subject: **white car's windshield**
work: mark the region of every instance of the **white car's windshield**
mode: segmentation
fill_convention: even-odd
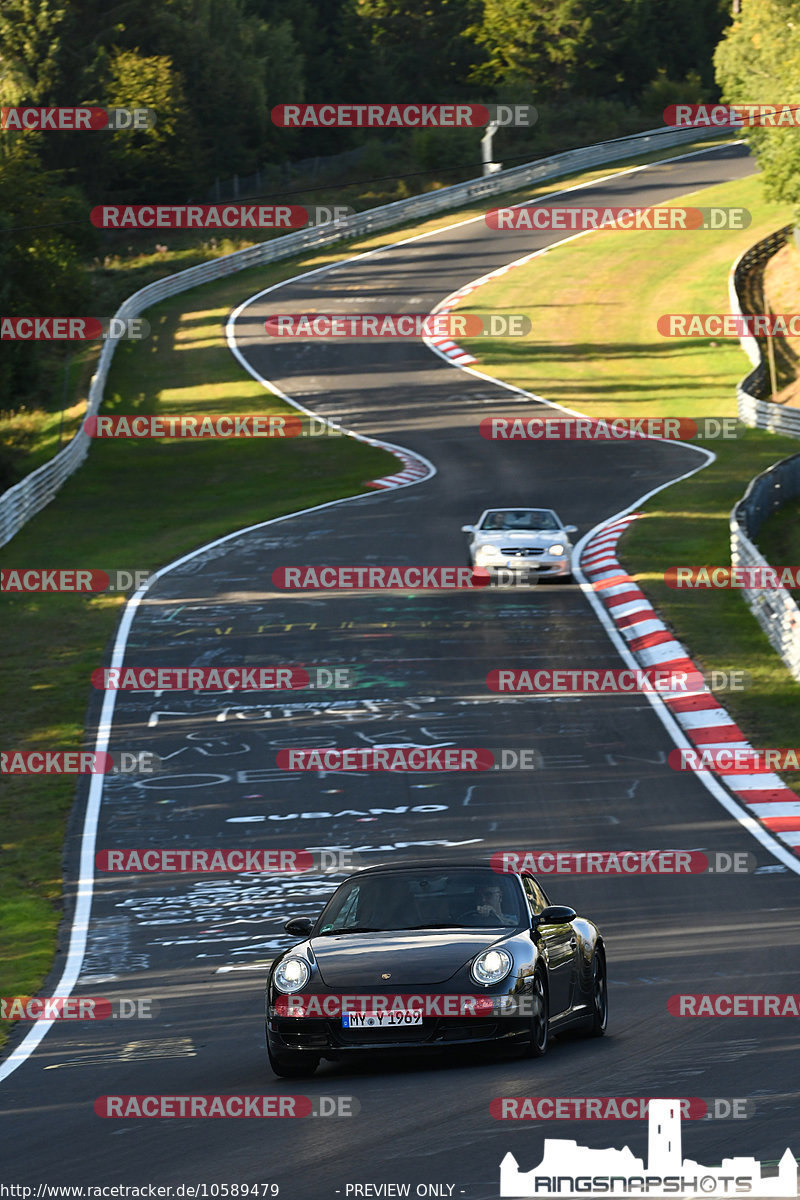
[[[547,510],[506,510],[488,512],[480,527],[482,531],[512,532],[517,530],[554,531],[560,528],[553,514]]]

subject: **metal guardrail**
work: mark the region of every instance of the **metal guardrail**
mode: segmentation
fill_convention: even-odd
[[[368,210],[337,222],[300,230],[178,272],[141,289],[125,299],[114,316],[121,318],[134,317],[165,298],[248,268],[289,258],[304,252],[453,209],[482,198],[503,193],[579,170],[725,133],[722,129],[697,130],[666,127],[565,152],[545,159]],[[51,502],[66,479],[82,464],[88,452],[90,439],[81,427],[64,450],[0,496],[0,546],[5,545],[30,518]],[[98,412],[118,338],[110,338],[104,343],[96,372],[91,381],[85,417]]]
[[[800,454],[780,461],[751,481],[744,496],[730,513],[731,564],[735,566],[766,568],[770,565],[758,549],[755,539],[765,520],[789,500],[800,497]],[[769,389],[768,371],[759,343],[753,336],[747,335],[739,339],[754,368],[737,386],[738,416],[744,424],[771,432],[800,438],[800,410],[777,404],[762,397]],[[800,681],[800,609],[788,590],[763,589],[742,589],[743,598],[794,678]],[[788,224],[749,248],[734,263],[729,276],[730,311],[740,316],[746,308],[742,295],[747,277],[753,266],[760,266],[788,242],[794,227]],[[764,309],[763,286],[758,282],[754,299],[763,313]]]
[[[769,565],[754,542],[764,522],[790,500],[800,498],[800,453],[776,463],[751,481],[743,498],[730,513],[731,561],[733,566],[765,568]],[[779,589],[742,589],[743,597],[764,631],[795,679],[800,682],[800,609],[788,590]]]
[[[739,419],[748,426],[800,438],[800,409],[778,404],[765,398],[770,389],[768,369],[758,341],[749,334],[739,339],[754,368],[737,386],[737,402]],[[751,305],[745,304],[743,294],[745,283],[753,267],[762,265],[787,243],[794,230],[794,225],[788,225],[769,235],[746,250],[734,263],[729,276],[729,296],[731,312],[739,316],[746,311],[756,311]],[[757,310],[764,312],[763,288],[759,282],[757,289]]]

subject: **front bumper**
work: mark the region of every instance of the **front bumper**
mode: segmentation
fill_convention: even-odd
[[[513,576],[524,579],[526,575],[529,581],[534,582],[540,578],[568,577],[571,573],[571,559],[568,555],[557,558],[542,556],[541,558],[519,557],[488,563],[475,563],[475,565],[488,572],[491,577],[510,585],[516,581]]]
[[[273,1052],[285,1055],[295,1052],[309,1052],[328,1058],[338,1058],[360,1053],[438,1050],[452,1046],[489,1044],[513,1041],[530,1036],[530,1022],[522,1018],[474,1017],[424,1017],[421,1025],[380,1029],[365,1027],[354,1029],[343,1027],[340,1018],[291,1018],[270,1015],[267,1024],[267,1037]]]

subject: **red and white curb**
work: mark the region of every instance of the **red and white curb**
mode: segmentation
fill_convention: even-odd
[[[452,338],[445,336],[424,339],[427,345],[434,347],[438,352],[449,360],[459,365],[467,365],[475,363],[479,360],[461,348]],[[447,297],[434,311],[437,315],[441,313],[448,313],[477,287],[477,283],[468,285]]]
[[[403,464],[402,470],[389,476],[382,477],[376,480],[367,481],[366,486],[378,489],[391,489],[405,486],[409,484],[419,482],[431,475],[430,464],[425,460],[407,451],[392,447],[392,452]]]
[[[664,667],[674,671],[701,671],[696,665],[616,557],[616,544],[621,535],[640,514],[634,513],[613,521],[599,531],[583,549],[580,566],[629,650],[643,667]],[[758,820],[767,831],[800,857],[800,797],[773,772],[729,775],[713,772],[747,812]],[[659,694],[688,741],[698,749],[738,748],[753,749],[742,731],[708,688],[691,694],[672,692]]]

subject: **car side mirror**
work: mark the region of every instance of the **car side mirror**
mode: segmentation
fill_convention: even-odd
[[[578,528],[574,525],[568,525],[564,526],[565,533],[574,533],[578,532]]]
[[[286,932],[294,936],[303,937],[307,937],[310,933],[315,923],[312,918],[302,916],[292,918],[285,923],[284,928]]]
[[[474,525],[465,525],[460,528],[463,533],[470,533],[474,532]]]
[[[538,924],[555,925],[568,923],[577,917],[577,912],[569,906],[563,905],[549,905],[538,915],[537,920]]]

